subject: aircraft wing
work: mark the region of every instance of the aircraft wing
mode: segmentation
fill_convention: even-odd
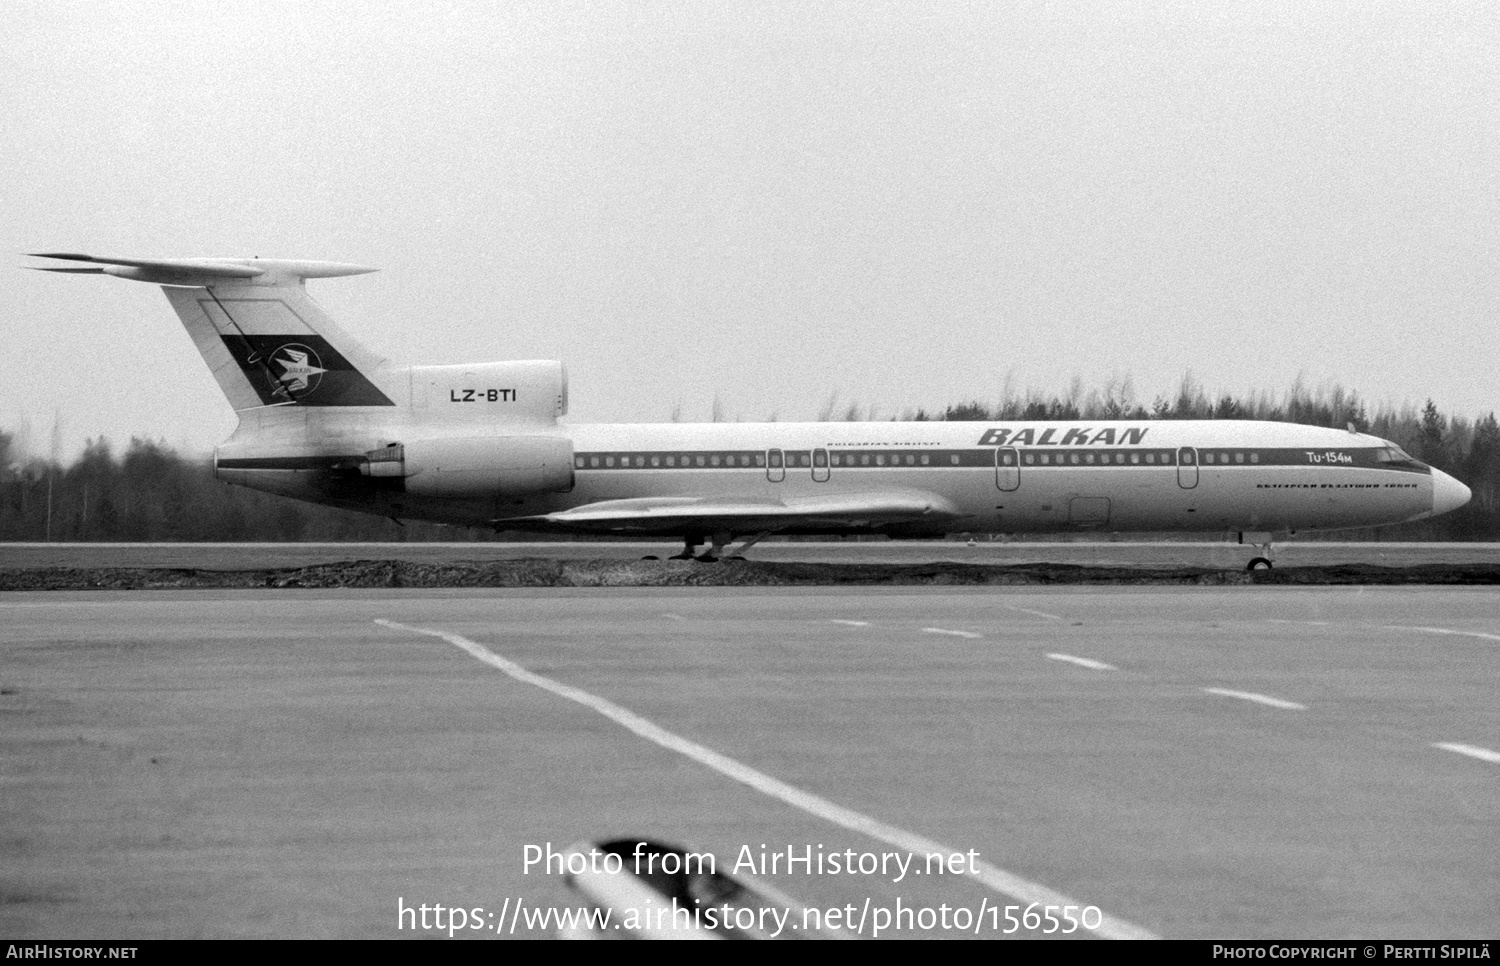
[[[950,501],[930,492],[912,490],[850,492],[781,499],[746,496],[687,496],[655,497],[602,501],[548,514],[491,521],[500,529],[560,530],[601,533],[680,534],[689,531],[708,533],[724,530],[741,533],[809,528],[823,530],[846,528],[853,531],[892,525],[948,522],[963,516]]]

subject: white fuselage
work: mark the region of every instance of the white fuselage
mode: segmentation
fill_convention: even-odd
[[[875,423],[556,424],[541,430],[499,430],[497,436],[543,433],[572,441],[573,480],[568,492],[452,499],[418,497],[401,491],[320,491],[316,460],[355,459],[366,450],[421,433],[475,435],[477,426],[437,427],[418,424],[350,425],[337,432],[326,418],[299,435],[278,424],[273,432],[240,434],[219,450],[219,475],[230,481],[295,496],[407,517],[505,528],[505,519],[529,518],[592,504],[656,497],[723,497],[779,503],[836,494],[915,493],[930,496],[935,510],[928,519],[897,527],[785,525],[782,532],[859,532],[865,529],[911,535],[972,531],[1031,533],[1079,530],[1132,531],[1288,531],[1376,526],[1426,517],[1468,498],[1462,484],[1409,458],[1391,459],[1390,443],[1369,435],[1295,424],[1241,421],[899,422]],[[680,526],[613,527],[616,532],[679,532]],[[284,460],[314,460],[298,470]]]

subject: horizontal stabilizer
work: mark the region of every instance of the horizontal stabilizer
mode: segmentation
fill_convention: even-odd
[[[272,259],[236,258],[139,259],[95,256],[78,253],[33,253],[33,257],[98,264],[105,267],[94,269],[70,269],[46,268],[40,270],[79,273],[100,273],[128,279],[166,285],[206,286],[237,281],[248,284],[283,284],[313,278],[338,277],[370,273],[377,269],[346,263]]]
[[[341,263],[250,258],[202,258],[152,259],[97,256],[75,252],[42,252],[31,256],[72,264],[31,267],[41,271],[81,274],[102,274],[159,285],[233,408],[242,411],[274,406],[325,407],[393,407],[409,398],[410,386],[406,371],[394,372],[383,357],[368,350],[335,323],[306,291],[305,279],[365,274],[376,269]]]

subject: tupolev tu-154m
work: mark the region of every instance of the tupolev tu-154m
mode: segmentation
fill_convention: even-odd
[[[239,418],[237,429],[215,452],[215,473],[220,480],[299,499],[389,516],[509,530],[681,537],[685,560],[710,541],[700,560],[715,560],[733,540],[748,538],[740,550],[771,534],[884,534],[893,537],[934,537],[957,532],[1043,533],[1086,530],[1231,532],[1259,549],[1249,568],[1270,567],[1274,534],[1395,524],[1444,514],[1468,502],[1470,489],[1383,439],[1355,431],[1262,421],[923,422],[567,424],[568,385],[564,366],[554,361],[510,361],[438,366],[397,364],[365,347],[332,321],[304,290],[306,279],[358,275],[374,270],[341,263],[241,258],[132,259],[49,252],[36,256],[75,264],[44,271],[103,274],[160,285]]]

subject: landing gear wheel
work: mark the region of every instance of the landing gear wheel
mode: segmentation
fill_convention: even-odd
[[[694,558],[692,558],[699,562],[719,562],[719,558],[711,553],[706,552]]]
[[[1271,570],[1273,566],[1272,561],[1264,557],[1256,557],[1249,561],[1246,570],[1252,572],[1259,570]]]

